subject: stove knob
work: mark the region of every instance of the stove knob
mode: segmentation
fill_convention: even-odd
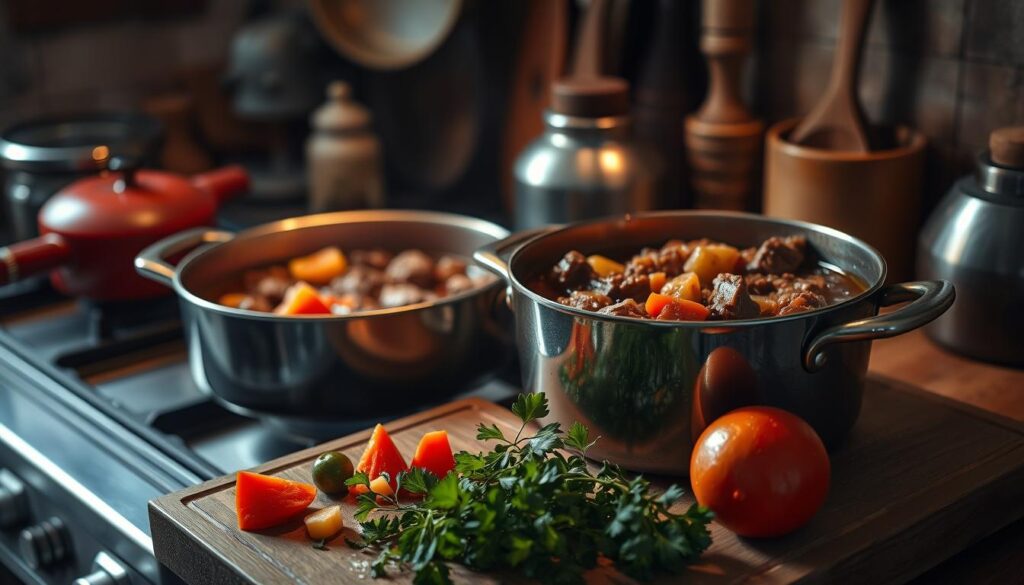
[[[5,469],[0,469],[0,528],[12,528],[22,524],[27,520],[29,510],[27,493],[23,483],[12,473]]]
[[[130,585],[130,580],[129,575],[123,566],[115,559],[104,552],[99,552],[95,558],[92,566],[93,572],[87,576],[81,577],[75,580],[72,585]]]
[[[36,525],[22,530],[19,537],[19,544],[22,555],[31,568],[36,569],[45,568],[56,564],[64,560],[70,553],[69,535],[63,522],[58,517],[53,517]]]

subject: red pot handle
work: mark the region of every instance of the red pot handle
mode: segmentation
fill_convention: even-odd
[[[59,234],[49,233],[36,238],[12,244],[0,249],[0,285],[15,282],[26,277],[51,270],[64,264],[70,257],[71,250],[67,243]]]
[[[237,165],[232,165],[197,175],[193,176],[191,180],[196,187],[214,196],[218,202],[223,202],[248,190],[250,182],[248,174],[244,167]]]

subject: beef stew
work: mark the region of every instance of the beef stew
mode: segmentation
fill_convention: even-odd
[[[472,274],[467,272],[467,262],[455,256],[445,255],[436,258],[421,250],[411,249],[394,253],[383,249],[351,250],[346,254],[336,247],[327,247],[308,256],[292,259],[286,265],[280,264],[247,271],[241,277],[241,290],[219,296],[219,303],[231,307],[286,315],[319,314],[343,315],[361,311],[398,307],[426,302],[465,292],[493,282],[493,277],[485,273]]]
[[[850,276],[816,261],[803,236],[769,237],[760,246],[743,249],[705,239],[687,241],[671,240],[659,248],[645,248],[622,263],[599,254],[587,256],[575,250],[570,251],[547,271],[534,278],[529,284],[531,290],[567,306],[598,313],[645,319],[672,320],[729,320],[781,316],[825,307],[853,297],[864,291],[865,287]]]

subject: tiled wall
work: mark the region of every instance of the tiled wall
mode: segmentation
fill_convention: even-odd
[[[926,208],[935,202],[956,177],[969,171],[975,154],[986,146],[989,130],[1005,125],[1024,124],[1024,2],[1017,0],[878,0],[871,20],[860,81],[860,94],[869,119],[886,123],[908,123],[923,131],[930,140],[925,197]],[[762,0],[760,4],[762,29],[754,65],[753,100],[757,109],[770,121],[807,112],[818,99],[829,76],[842,0]]]
[[[175,87],[173,75],[182,68],[215,65],[224,61],[232,35],[242,21],[247,3],[239,0],[208,0],[204,11],[200,15],[162,21],[146,20],[122,20],[63,28],[53,31],[15,35],[6,21],[6,10],[0,5],[0,126],[33,115],[82,110],[138,107],[145,97]]]

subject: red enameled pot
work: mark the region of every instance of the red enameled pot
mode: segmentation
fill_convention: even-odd
[[[48,271],[55,288],[66,294],[104,301],[148,298],[166,294],[167,288],[137,275],[134,268],[134,258],[143,248],[172,234],[193,227],[213,225],[216,212],[222,202],[248,189],[248,176],[243,168],[234,166],[214,170],[188,179],[168,172],[130,169],[122,159],[112,158],[107,173],[73,182],[46,202],[39,215],[40,236],[0,248],[0,285]]]

